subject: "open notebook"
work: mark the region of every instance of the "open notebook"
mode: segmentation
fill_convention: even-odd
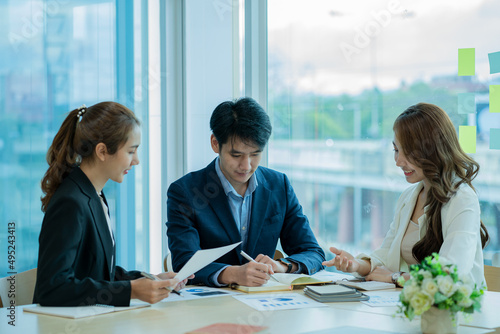
[[[140,301],[132,301],[129,307],[121,307],[105,305],[80,306],[68,307],[62,307],[42,306],[38,305],[30,306],[26,306],[22,309],[26,312],[36,313],[56,316],[75,319],[99,315],[108,313],[124,311],[140,308],[148,307],[150,304]]]
[[[324,270],[312,275],[315,277],[324,280],[329,280],[333,283],[346,286],[355,288],[359,290],[366,291],[378,290],[387,289],[394,289],[395,287],[394,283],[390,283],[375,281],[365,281],[365,279],[361,277],[356,277],[350,274],[336,272],[332,272]]]
[[[261,286],[256,287],[252,287],[237,285],[233,287],[238,290],[249,293],[254,292],[262,292],[281,291],[292,290],[294,286],[319,284],[330,283],[332,279],[326,279],[318,277],[301,274],[293,274],[275,273],[273,276],[279,281],[277,282],[271,279],[265,284]]]

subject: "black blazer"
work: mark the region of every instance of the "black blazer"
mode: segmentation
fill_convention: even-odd
[[[127,271],[111,262],[115,257],[115,251],[103,208],[98,194],[87,176],[78,168],[74,168],[57,189],[50,201],[44,217],[39,238],[39,250],[37,276],[33,302],[48,306],[72,306],[102,304],[121,306],[126,306],[130,305],[131,289],[130,280],[141,277],[139,271]]]

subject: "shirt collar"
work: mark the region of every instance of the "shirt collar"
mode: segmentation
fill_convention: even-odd
[[[219,157],[217,157],[215,162],[215,166],[216,172],[220,180],[226,196],[230,193],[232,193],[237,196],[242,197],[244,196],[239,195],[231,184],[227,179],[220,168],[220,161]],[[249,180],[248,186],[246,191],[245,193],[245,197],[249,196],[250,195],[254,192],[258,185],[258,182],[255,173],[253,173]]]

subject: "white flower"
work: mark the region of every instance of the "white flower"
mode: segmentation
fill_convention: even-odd
[[[457,303],[458,306],[466,308],[470,307],[473,303],[473,302],[470,298],[466,297],[467,298],[464,298]]]
[[[403,301],[409,302],[416,293],[420,291],[420,288],[416,282],[412,279],[410,279],[405,283],[404,288],[402,292],[403,296]]]
[[[468,285],[461,283],[459,283],[458,286],[458,290],[464,297],[465,298],[469,298],[472,292],[472,287],[471,287]]]
[[[453,279],[449,276],[438,276],[437,279],[437,283],[439,290],[444,296],[449,297],[453,295],[457,289],[458,287],[455,283],[454,285]]]
[[[434,300],[434,296],[435,294],[438,290],[438,286],[433,278],[425,278],[422,282],[421,286],[422,288],[422,292],[426,294]]]
[[[418,273],[418,274],[423,276],[424,279],[431,278],[432,278],[432,274],[430,272],[423,269],[420,269]]]
[[[414,310],[415,315],[420,315],[431,307],[432,303],[430,297],[426,294],[419,292],[412,297],[410,301],[410,305]]]

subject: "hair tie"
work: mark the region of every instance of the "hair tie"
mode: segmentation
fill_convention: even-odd
[[[82,106],[78,108],[78,110],[77,117],[79,118],[78,122],[82,122],[81,121],[83,115],[87,110],[87,108],[85,104],[82,104]]]

